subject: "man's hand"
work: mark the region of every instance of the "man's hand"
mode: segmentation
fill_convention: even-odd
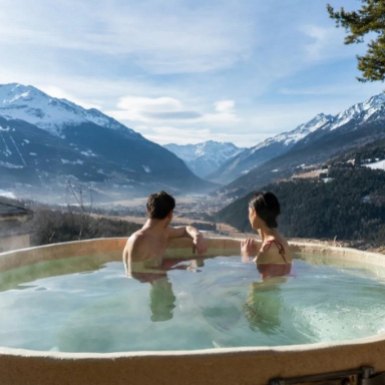
[[[255,257],[258,249],[257,248],[257,244],[255,240],[251,238],[247,238],[247,239],[241,241],[240,248],[240,250],[242,258],[242,262],[249,262],[249,258],[251,257]],[[252,260],[254,261],[255,258]]]
[[[197,232],[199,233],[194,234],[193,239],[193,252],[197,254],[198,255],[203,255],[207,250],[207,242],[204,238],[202,234],[203,233]]]

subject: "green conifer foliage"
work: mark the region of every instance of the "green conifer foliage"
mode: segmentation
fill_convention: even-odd
[[[330,4],[326,5],[330,17],[336,21],[337,27],[344,27],[348,33],[345,39],[345,44],[362,43],[366,35],[370,36],[371,40],[368,44],[368,50],[364,56],[357,56],[358,64],[358,68],[363,75],[357,79],[362,82],[371,81],[383,81],[385,78],[385,0],[362,0],[362,5],[359,10],[349,12],[342,8],[337,12]]]

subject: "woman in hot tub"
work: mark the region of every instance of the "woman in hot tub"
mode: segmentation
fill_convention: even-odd
[[[242,260],[246,262],[252,259],[261,275],[263,279],[288,275],[291,271],[292,259],[288,243],[285,239],[277,230],[277,217],[280,213],[280,205],[276,196],[270,192],[256,192],[249,203],[248,215],[250,223],[253,229],[259,233],[261,241],[257,242],[256,240],[249,238],[241,242],[241,248]]]

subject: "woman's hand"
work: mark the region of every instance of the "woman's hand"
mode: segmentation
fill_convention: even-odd
[[[250,261],[250,257],[255,257],[257,253],[257,245],[255,240],[251,238],[247,238],[247,239],[241,241],[240,250],[242,259],[243,260],[241,261],[246,263]]]

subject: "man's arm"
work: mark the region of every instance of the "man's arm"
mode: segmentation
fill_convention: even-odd
[[[125,274],[128,276],[131,276],[131,253],[132,245],[130,241],[131,240],[128,240],[123,251],[123,253],[122,257],[125,270]]]
[[[195,249],[198,254],[202,254],[207,250],[207,246],[202,233],[196,228],[192,226],[184,226],[186,227],[169,228],[169,238],[189,237],[192,239],[193,243]]]

